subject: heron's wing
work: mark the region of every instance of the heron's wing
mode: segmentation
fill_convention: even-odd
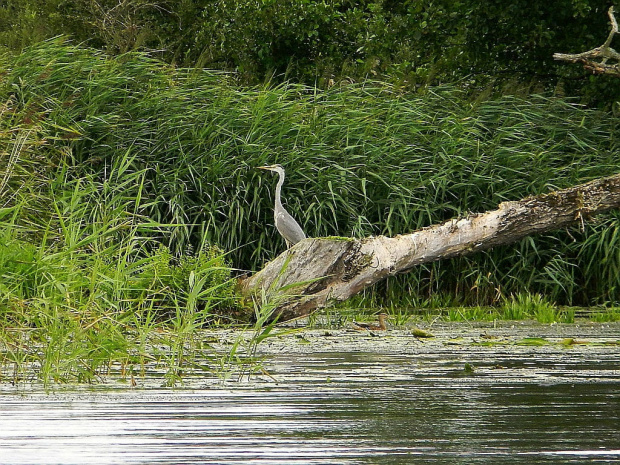
[[[281,211],[276,214],[275,219],[276,226],[281,235],[292,245],[306,238],[306,236],[301,227],[293,217],[287,211]]]

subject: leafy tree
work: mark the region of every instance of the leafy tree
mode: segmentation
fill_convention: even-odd
[[[0,43],[12,50],[19,50],[25,46],[59,34],[69,35],[75,40],[114,54],[136,49],[149,49],[153,55],[180,66],[193,66],[236,71],[242,83],[287,79],[327,87],[338,81],[380,77],[410,89],[431,84],[460,81],[468,88],[480,91],[491,85],[507,92],[528,92],[554,88],[569,95],[581,95],[591,102],[606,102],[620,84],[609,80],[593,80],[580,69],[563,67],[551,60],[555,51],[575,51],[601,43],[608,31],[605,12],[609,5],[599,0],[559,0],[554,2],[522,0],[480,2],[472,0],[398,1],[392,0],[59,0],[6,0],[0,8]]]

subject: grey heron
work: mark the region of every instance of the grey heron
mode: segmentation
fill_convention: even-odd
[[[306,238],[306,237],[301,227],[295,219],[286,211],[281,202],[281,190],[285,177],[285,172],[282,166],[278,164],[258,167],[260,169],[272,171],[278,173],[279,179],[276,187],[274,213],[274,219],[276,228],[285,240],[288,248],[300,241]]]

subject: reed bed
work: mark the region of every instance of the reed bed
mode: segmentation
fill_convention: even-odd
[[[339,236],[396,235],[469,213],[493,209],[501,202],[549,191],[617,172],[620,165],[617,118],[558,98],[533,95],[526,99],[509,96],[487,101],[468,101],[457,89],[447,86],[413,94],[383,83],[369,81],[322,90],[295,84],[238,87],[227,74],[196,70],[175,69],[135,52],[113,58],[56,39],[29,49],[17,57],[3,57],[0,98],[6,103],[2,126],[7,154],[29,130],[32,148],[30,162],[47,172],[69,166],[68,174],[73,180],[86,176],[102,181],[118,159],[131,152],[128,172],[141,172],[140,213],[156,224],[176,225],[166,233],[148,232],[177,255],[196,244],[215,244],[225,251],[236,268],[253,271],[285,247],[272,224],[274,178],[254,168],[263,164],[281,163],[287,171],[283,202],[310,236]],[[620,214],[616,211],[574,228],[532,238],[472,256],[422,266],[406,276],[396,277],[357,299],[358,303],[372,305],[389,301],[418,306],[445,304],[492,305],[513,294],[538,293],[559,304],[586,305],[620,302]],[[5,167],[14,190],[25,174],[16,172],[20,159]]]
[[[198,352],[202,359],[213,361],[206,369],[219,373],[220,358],[230,356],[202,348],[196,341],[198,330],[213,323],[230,324],[231,320],[223,315],[222,309],[236,308],[237,304],[231,272],[222,251],[206,244],[177,258],[155,238],[167,235],[172,227],[154,222],[141,213],[147,206],[141,200],[145,171],[129,171],[134,159],[127,155],[115,161],[101,181],[94,174],[75,177],[67,170],[60,170],[54,178],[48,178],[47,197],[16,193],[13,205],[0,210],[0,382],[86,383],[100,381],[111,371],[122,372],[127,382],[142,372],[145,365],[162,370],[168,383],[178,383]],[[41,207],[47,201],[47,210],[36,216],[26,202],[29,198]]]

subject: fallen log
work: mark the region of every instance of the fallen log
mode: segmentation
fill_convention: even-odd
[[[472,253],[517,241],[529,235],[561,228],[576,222],[582,222],[591,216],[620,206],[620,174],[609,177],[600,178],[584,184],[520,200],[501,203],[496,210],[471,215],[422,229],[409,234],[392,237],[377,236],[360,239],[334,237],[305,239],[281,254],[258,272],[240,283],[242,293],[249,298],[262,299],[266,298],[276,303],[280,321],[303,317],[335,301],[342,301],[389,276],[405,272],[420,264]]]

